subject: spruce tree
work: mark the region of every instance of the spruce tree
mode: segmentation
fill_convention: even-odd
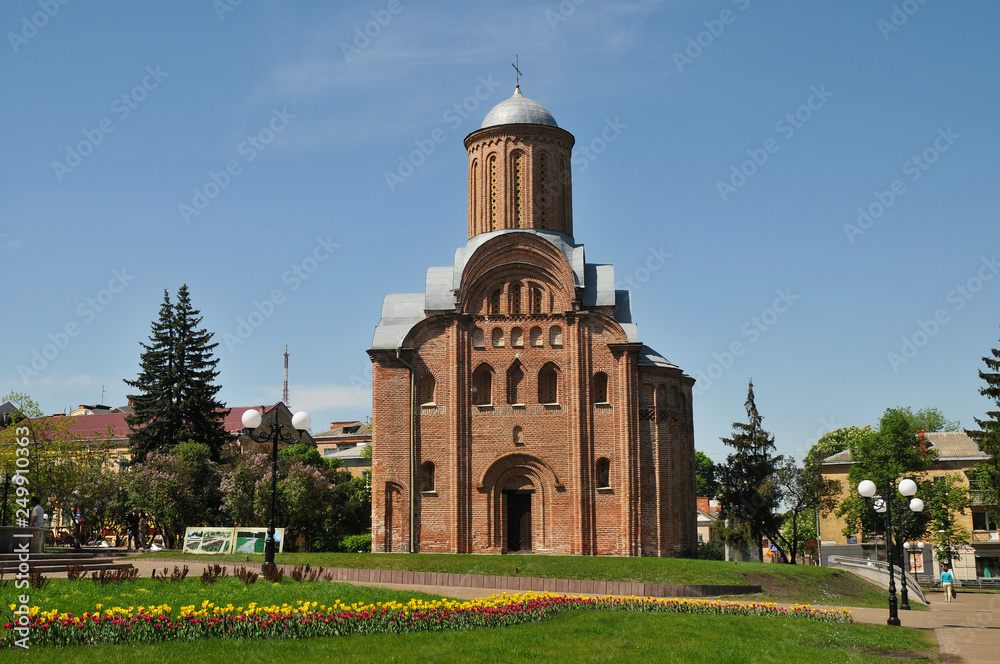
[[[125,419],[131,428],[130,441],[134,461],[140,463],[153,451],[166,451],[178,444],[190,440],[208,446],[213,461],[218,461],[228,437],[222,420],[230,412],[215,398],[221,387],[213,383],[219,373],[215,368],[219,361],[212,353],[218,344],[211,342],[213,334],[198,327],[202,320],[198,311],[192,307],[188,290],[185,284],[178,291],[176,305],[171,305],[169,294],[165,292],[158,321],[153,323],[149,344],[141,343],[144,350],[140,359],[140,373],[135,381],[124,381],[139,392],[129,396],[135,413]]]
[[[168,292],[164,289],[164,299],[159,311],[159,319],[151,324],[150,344],[139,342],[144,349],[140,357],[140,372],[135,380],[124,380],[126,384],[136,389],[139,393],[127,395],[134,412],[125,419],[130,428],[129,440],[133,462],[142,463],[150,452],[171,446],[176,439],[176,433],[180,427],[178,412],[173,400],[174,313]]]
[[[761,559],[761,542],[764,535],[768,535],[773,543],[777,540],[782,520],[777,511],[781,500],[780,491],[776,481],[776,470],[783,457],[775,454],[774,437],[762,427],[762,417],[756,408],[751,379],[745,404],[748,422],[734,422],[732,437],[721,440],[735,450],[718,470],[719,484],[720,520],[724,521],[723,537],[730,541],[742,541]]]
[[[985,419],[975,418],[979,431],[966,431],[979,445],[988,458],[977,466],[974,477],[978,481],[980,494],[978,501],[992,511],[995,519],[1000,515],[1000,454],[1000,349],[991,349],[991,357],[982,357],[987,371],[979,370],[979,377],[986,383],[979,393],[993,401],[994,408],[986,412]]]

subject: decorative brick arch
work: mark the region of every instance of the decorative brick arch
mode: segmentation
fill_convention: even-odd
[[[532,503],[532,540],[538,550],[550,549],[552,540],[553,502],[553,492],[563,492],[565,488],[550,465],[543,460],[526,453],[516,452],[500,456],[486,470],[480,480],[478,490],[487,499],[487,536],[491,546],[501,550],[505,545],[504,519],[505,505],[504,491],[513,490],[531,492],[534,499]]]

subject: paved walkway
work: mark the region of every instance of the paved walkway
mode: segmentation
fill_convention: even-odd
[[[942,660],[945,664],[997,664],[1000,660],[1000,594],[992,593],[959,592],[958,598],[952,602],[945,602],[943,593],[932,591],[926,593],[930,604],[930,611],[898,611],[903,627],[934,630],[941,648]],[[498,589],[377,583],[364,583],[370,585],[462,599],[474,599],[504,591]],[[139,576],[145,578],[151,576],[153,569],[162,570],[165,566],[171,570],[182,561],[159,559],[130,559],[125,559],[139,569]],[[854,620],[860,623],[885,625],[888,617],[888,607],[879,609],[865,608],[852,608]],[[191,576],[199,576],[206,561],[187,561]],[[230,567],[241,563],[221,563]],[[253,569],[260,565],[246,564]]]

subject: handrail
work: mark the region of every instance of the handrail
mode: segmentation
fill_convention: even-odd
[[[888,564],[883,561],[878,561],[834,555],[827,557],[828,564],[848,568],[854,568],[875,572],[880,579],[884,576],[885,580],[879,582],[888,588]],[[918,598],[922,603],[927,604],[928,602],[916,578],[911,574],[902,570],[899,566],[894,565],[893,568],[900,578],[905,573],[907,580],[907,590]]]

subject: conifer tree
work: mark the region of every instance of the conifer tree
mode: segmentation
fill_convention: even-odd
[[[203,320],[191,304],[187,286],[183,285],[178,292],[176,304],[172,306],[169,295],[165,290],[158,320],[152,324],[150,343],[140,343],[144,350],[140,358],[140,373],[135,380],[124,382],[139,391],[129,397],[135,412],[125,419],[131,428],[130,441],[134,462],[142,463],[150,452],[168,450],[180,443],[190,440],[207,445],[214,461],[219,461],[224,444],[229,440],[222,419],[230,412],[215,398],[221,387],[213,383],[218,374],[215,368],[219,361],[211,352],[219,345],[211,342],[213,334],[197,327]]]
[[[719,486],[720,520],[724,521],[723,537],[729,541],[742,541],[761,560],[761,538],[767,534],[773,543],[777,541],[782,519],[778,512],[781,496],[776,480],[776,470],[783,457],[775,454],[774,437],[762,427],[762,417],[755,406],[753,386],[751,379],[745,404],[749,421],[734,423],[732,437],[721,440],[735,450],[719,469]]]
[[[982,357],[987,371],[979,370],[979,376],[986,384],[980,390],[980,394],[992,400],[995,407],[987,412],[984,419],[975,418],[979,431],[966,431],[979,445],[988,458],[977,466],[974,477],[978,482],[980,495],[978,501],[992,511],[995,519],[1000,515],[1000,451],[1000,349],[991,349],[991,357]]]

